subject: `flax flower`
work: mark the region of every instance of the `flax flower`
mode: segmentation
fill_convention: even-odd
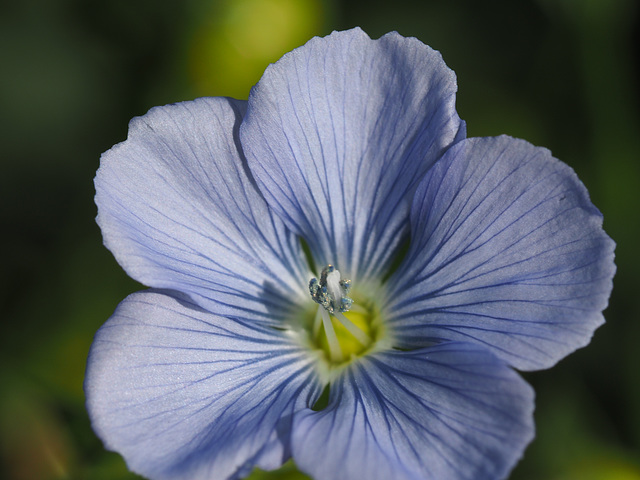
[[[85,386],[92,425],[108,449],[120,452],[132,470],[152,479],[211,480],[241,478],[257,467],[274,470],[290,458],[316,480],[367,479],[495,480],[506,477],[533,437],[533,391],[514,370],[545,369],[588,342],[602,320],[613,281],[613,243],[601,229],[602,219],[574,172],[544,149],[510,137],[468,138],[455,109],[456,79],[437,52],[414,39],[391,33],[375,41],[356,29],[312,40],[269,67],[246,101],[212,97],[156,108],[131,122],[127,140],[104,153],[96,179],[98,219],[106,245],[129,275],[150,288],[127,297],[97,334],[89,356]]]

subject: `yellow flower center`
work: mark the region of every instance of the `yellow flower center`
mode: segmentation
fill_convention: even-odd
[[[329,264],[322,272],[319,281],[315,277],[310,281],[309,286],[311,297],[318,305],[311,322],[311,342],[313,347],[322,351],[330,367],[347,363],[357,357],[366,354],[383,336],[383,328],[379,313],[373,305],[368,303],[365,299],[355,295],[355,300],[348,296],[351,288],[350,280],[340,278],[340,272]]]

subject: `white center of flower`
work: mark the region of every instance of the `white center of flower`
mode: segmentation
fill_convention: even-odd
[[[370,346],[373,342],[370,336],[372,315],[370,311],[354,303],[353,299],[348,296],[351,288],[350,280],[341,278],[340,272],[330,264],[321,271],[320,280],[312,278],[309,283],[309,289],[312,299],[319,304],[313,323],[313,338],[327,353],[331,362],[340,363]],[[345,312],[350,312],[351,319],[346,316]],[[324,330],[324,338],[320,332]],[[322,340],[326,340],[326,345]]]

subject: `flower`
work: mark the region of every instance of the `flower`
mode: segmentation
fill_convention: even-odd
[[[131,277],[152,288],[127,297],[97,334],[88,359],[85,387],[92,426],[108,448],[121,453],[132,470],[153,479],[221,479],[245,477],[255,466],[273,470],[292,457],[300,469],[317,479],[497,479],[506,477],[533,437],[533,391],[514,370],[546,369],[587,342],[600,324],[612,286],[614,245],[601,228],[602,219],[574,172],[544,149],[510,137],[465,139],[465,126],[455,111],[456,80],[437,52],[414,39],[391,33],[375,41],[358,29],[313,39],[269,67],[246,101],[210,97],[153,109],[131,122],[127,140],[104,153],[96,178],[98,218],[106,245]]]

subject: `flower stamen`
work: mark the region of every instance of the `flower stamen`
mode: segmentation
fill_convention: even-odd
[[[325,334],[328,344],[330,357],[333,362],[342,362],[344,358],[343,357],[343,353],[329,314],[324,308],[321,312],[322,318]]]
[[[333,265],[328,265],[321,271],[320,280],[312,278],[309,283],[309,289],[312,299],[319,304],[313,323],[312,331],[314,340],[318,345],[322,345],[321,338],[321,326],[323,326],[326,339],[325,350],[328,354],[331,361],[337,363],[344,361],[346,348],[348,358],[372,344],[372,340],[362,326],[357,324],[344,314],[352,309],[356,316],[369,316],[369,311],[361,306],[354,304],[353,299],[348,296],[351,286],[350,280],[341,278],[340,273]],[[354,347],[347,344],[353,344],[353,340],[347,341],[344,335],[353,337],[357,342]],[[333,320],[339,322],[334,325]],[[341,332],[336,332],[337,327]]]
[[[347,312],[351,307],[354,301],[347,296],[351,286],[350,280],[340,278],[340,272],[332,265],[327,265],[321,272],[320,282],[314,276],[309,283],[309,289],[312,299],[331,314],[337,310],[340,312]]]

